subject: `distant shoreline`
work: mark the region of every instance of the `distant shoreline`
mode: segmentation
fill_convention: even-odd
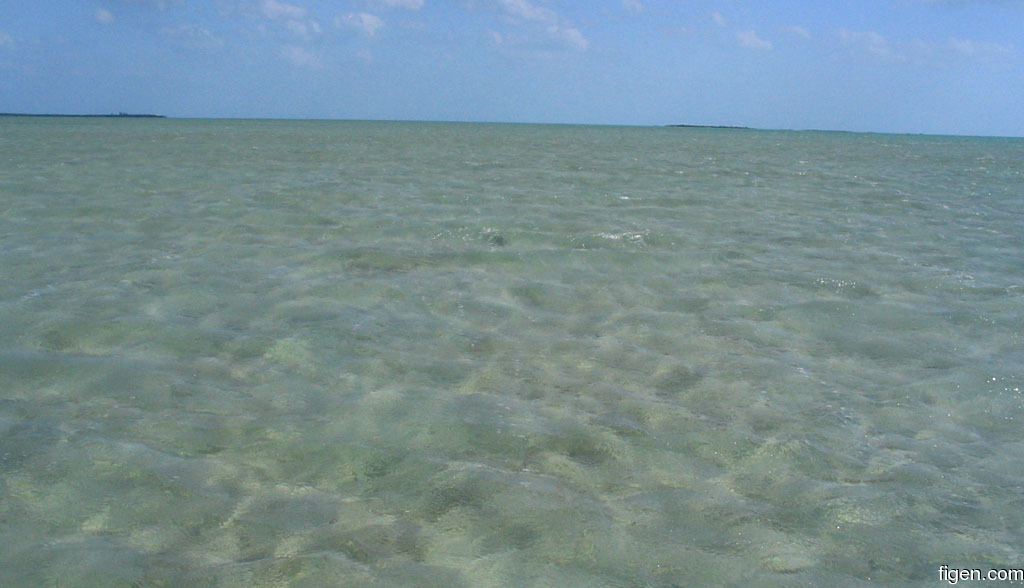
[[[665,126],[669,127],[682,128],[692,128],[715,129],[736,129],[749,130],[751,127],[741,126],[713,125],[705,125],[683,124],[671,124]]]
[[[45,114],[23,113],[0,113],[0,117],[55,117],[88,118],[166,118],[165,116],[153,114],[132,114],[123,112],[115,114]]]

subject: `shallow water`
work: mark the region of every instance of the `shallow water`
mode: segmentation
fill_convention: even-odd
[[[1024,140],[695,129],[404,123],[0,118],[0,586],[936,586],[940,567],[1024,567],[1024,345],[1020,337],[1024,304]]]

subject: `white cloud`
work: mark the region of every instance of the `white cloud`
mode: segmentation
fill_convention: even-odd
[[[167,9],[169,4],[183,4],[184,0],[123,0],[128,3],[156,8],[162,11]]]
[[[166,36],[177,39],[184,45],[196,49],[207,51],[213,51],[223,48],[225,44],[223,40],[217,37],[204,27],[193,25],[183,25],[173,28],[167,27],[160,30],[160,33]]]
[[[641,13],[643,10],[643,6],[641,2],[637,0],[622,0],[622,3],[625,9],[631,12],[636,13]]]
[[[96,22],[106,25],[112,24],[115,19],[112,13],[102,8],[96,9],[95,16]]]
[[[504,43],[504,38],[501,34],[497,32],[492,30],[487,30],[488,34],[492,41],[496,45],[500,45]]]
[[[298,19],[303,17],[307,14],[307,10],[303,7],[274,0],[262,0],[261,5],[261,10],[264,16],[268,18],[281,18]]]
[[[309,13],[306,7],[275,0],[261,0],[259,4],[260,11],[264,17],[274,20],[283,21],[284,28],[299,37],[308,40],[313,36],[320,33],[320,26],[315,20],[303,18]]]
[[[562,39],[575,49],[579,51],[586,51],[589,47],[589,42],[581,32],[575,28],[564,28],[551,31],[552,34]]]
[[[507,15],[514,18],[542,25],[550,37],[560,40],[578,51],[586,51],[589,47],[589,42],[583,34],[576,28],[563,25],[560,18],[556,12],[546,7],[534,5],[528,0],[497,0],[498,4]]]
[[[837,32],[841,40],[853,49],[870,54],[880,59],[892,62],[904,62],[933,67],[954,59],[966,59],[981,63],[993,63],[999,61],[1016,52],[1012,46],[988,42],[981,42],[951,37],[945,42],[938,43],[919,39],[900,39],[890,40],[875,32],[861,32],[842,29]]]
[[[970,40],[965,40],[954,38],[950,38],[949,45],[953,50],[962,55],[970,57],[974,57],[987,58],[1010,54],[1014,51],[1011,47],[994,43],[977,42]]]
[[[335,26],[353,28],[358,30],[369,36],[374,36],[377,30],[384,26],[384,21],[375,15],[367,13],[350,13],[350,14],[338,16],[335,20]]]
[[[950,44],[954,50],[965,55],[971,56],[977,53],[977,46],[973,41],[967,40],[962,40],[954,38],[950,38]]]
[[[888,42],[883,36],[876,32],[860,32],[841,29],[839,33],[841,39],[849,44],[853,45],[869,52],[877,56],[886,58],[894,56],[893,51]]]
[[[309,29],[306,24],[301,21],[295,20],[290,20],[285,23],[285,28],[298,35],[304,37],[308,37]]]
[[[377,0],[381,3],[390,7],[394,7],[403,8],[411,10],[419,10],[424,4],[424,0]]]
[[[746,48],[758,50],[771,50],[774,45],[770,42],[760,38],[753,30],[748,31],[738,32],[736,35],[741,46]]]
[[[543,24],[556,25],[558,21],[558,15],[552,10],[544,7],[536,6],[525,0],[498,0],[499,3],[506,12],[511,15],[529,21],[538,22]]]
[[[806,29],[800,26],[792,25],[794,26],[788,26],[783,28],[784,31],[803,38],[808,39],[812,38],[810,32]]]
[[[711,18],[715,24],[721,27],[725,27],[727,24],[727,20],[721,13],[716,11],[711,14]]]
[[[319,23],[314,20],[305,21],[295,20],[288,20],[284,26],[291,32],[298,36],[308,40],[314,35],[319,34],[321,30]]]
[[[281,55],[296,67],[310,68],[315,69],[320,68],[321,64],[318,58],[312,53],[304,48],[292,45],[288,45],[282,48]]]

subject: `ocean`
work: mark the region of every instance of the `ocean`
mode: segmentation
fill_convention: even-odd
[[[26,587],[423,587],[938,586],[942,568],[1024,568],[1024,139],[685,128],[398,122],[3,118],[0,132],[0,585]]]

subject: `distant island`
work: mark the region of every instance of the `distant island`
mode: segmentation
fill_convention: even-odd
[[[23,113],[0,113],[0,117],[61,117],[92,118],[166,118],[162,115],[150,114],[134,114],[121,112],[116,114],[45,114]]]
[[[669,127],[682,128],[693,128],[716,129],[740,129],[749,130],[751,127],[741,126],[734,126],[712,125],[702,125],[680,124],[665,125]]]

